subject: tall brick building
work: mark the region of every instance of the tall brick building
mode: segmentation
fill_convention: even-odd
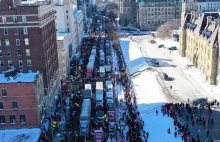
[[[15,68],[19,71],[25,73],[30,72],[34,72],[39,71],[43,73],[44,84],[45,92],[48,97],[48,104],[47,109],[52,110],[53,105],[55,96],[52,95],[56,94],[59,90],[59,82],[58,77],[59,73],[58,66],[58,59],[56,37],[55,12],[53,3],[49,1],[32,1],[10,0],[1,0],[0,3],[0,73],[11,68]]]

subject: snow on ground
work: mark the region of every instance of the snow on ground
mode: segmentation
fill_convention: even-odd
[[[187,63],[188,65],[192,65],[192,61],[191,63],[186,57],[180,57],[178,51],[174,52],[173,51],[170,57],[172,58],[172,59],[180,64],[182,68],[186,68],[182,71],[185,73],[191,76],[195,82],[196,81],[206,92],[206,94],[220,101],[220,88],[215,85],[209,85],[209,83],[205,81],[205,77],[203,73],[198,69],[194,67],[192,67],[187,69],[186,67]],[[166,40],[162,40],[156,39],[157,43],[160,44],[164,44],[166,47],[175,46],[178,48],[179,46],[179,42],[174,41],[170,39]]]
[[[30,129],[20,129],[4,130],[0,130],[0,141],[3,142],[37,142],[39,138],[41,131],[39,128],[34,128]]]
[[[148,65],[147,64],[145,60],[140,51],[140,49],[138,49],[132,41],[127,39],[122,39],[121,38],[120,43],[124,57],[125,61],[128,66],[130,74],[132,74],[138,71],[142,71],[146,69]]]
[[[132,83],[135,94],[137,99],[137,103],[138,109],[140,112],[141,116],[145,123],[144,124],[144,130],[148,132],[149,132],[150,136],[149,137],[149,142],[167,142],[165,141],[174,142],[180,142],[182,141],[180,137],[176,138],[174,136],[174,130],[173,119],[168,117],[169,116],[162,116],[161,112],[157,117],[156,114],[156,110],[160,111],[161,106],[165,103],[167,102],[162,91],[162,89],[159,85],[156,78],[157,73],[155,72],[147,71],[149,72],[143,72],[139,75],[135,77],[132,77]],[[135,44],[128,40],[120,40],[121,45],[126,64],[127,62],[129,69],[130,70],[134,70],[138,71],[142,70],[142,68],[147,67],[147,64],[142,55],[138,47],[135,47]],[[171,130],[171,134],[167,134],[167,130],[169,127]],[[135,63],[136,64],[131,64],[131,63]],[[141,65],[141,69],[139,66]],[[136,60],[135,62],[133,61]]]
[[[145,121],[144,126],[144,130],[148,132],[149,132],[150,136],[149,138],[149,142],[168,142],[166,141],[173,142],[182,142],[182,141],[179,135],[176,139],[174,136],[175,131],[173,123],[173,119],[167,116],[163,116],[161,112],[160,113],[161,106],[167,102],[162,91],[162,89],[158,83],[156,77],[157,73],[155,72],[143,72],[140,76],[134,77],[132,78],[132,82],[136,96],[138,109],[140,113],[143,120]],[[167,130],[169,127],[171,130],[171,134],[167,134]],[[160,112],[158,116],[156,116],[156,109]]]

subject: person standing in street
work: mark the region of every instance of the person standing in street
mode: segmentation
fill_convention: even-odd
[[[208,138],[209,136],[209,130],[207,130],[206,135]]]

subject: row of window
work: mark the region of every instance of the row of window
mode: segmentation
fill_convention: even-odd
[[[22,56],[22,50],[21,49],[17,49],[17,56]],[[11,57],[11,51],[10,50],[6,50],[6,53],[7,57]],[[26,56],[30,56],[30,49],[25,49]],[[4,51],[0,50],[0,57],[3,57],[3,52]]]
[[[18,17],[17,16],[13,16],[13,23],[17,23],[18,21]],[[11,18],[9,17],[2,17],[2,23],[7,23],[7,18]],[[22,22],[25,23],[27,22],[27,20],[26,16],[22,16]]]
[[[14,66],[12,60],[8,60],[8,67],[13,67]],[[18,63],[19,67],[23,67],[24,65],[22,60],[18,60]],[[31,60],[27,60],[27,66],[32,66],[32,64]],[[4,61],[0,61],[0,67],[4,67],[5,65]]]
[[[24,43],[26,46],[29,45],[29,39],[28,38],[24,38]],[[9,39],[5,39],[5,46],[10,46],[10,42]],[[20,46],[20,39],[16,39],[16,46]],[[0,39],[0,46],[2,46],[2,43]]]
[[[5,28],[3,29],[4,35],[9,35],[9,29],[8,28]],[[23,28],[23,33],[24,35],[28,35],[28,28],[26,27]],[[14,33],[15,35],[19,35],[19,28],[14,28]]]
[[[15,115],[9,115],[10,117],[10,123],[12,124],[16,124],[16,119]],[[0,124],[6,124],[6,120],[4,115],[0,115]],[[26,123],[26,120],[25,115],[20,115],[20,123]]]
[[[13,109],[18,109],[18,106],[17,101],[13,101],[12,103]],[[3,102],[0,102],[0,110],[3,110],[4,108]]]

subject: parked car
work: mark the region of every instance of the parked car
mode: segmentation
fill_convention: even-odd
[[[173,46],[167,49],[171,50],[177,50],[177,47],[175,46]]]
[[[150,43],[155,44],[157,42],[154,40],[149,40]]]
[[[159,47],[157,48],[164,48],[164,45],[162,44],[157,46]]]
[[[202,104],[206,104],[207,103],[207,99],[205,98],[198,98],[194,100],[191,102],[195,105]]]
[[[168,80],[169,78],[169,76],[165,73],[160,73],[159,75],[161,76],[163,80]]]

